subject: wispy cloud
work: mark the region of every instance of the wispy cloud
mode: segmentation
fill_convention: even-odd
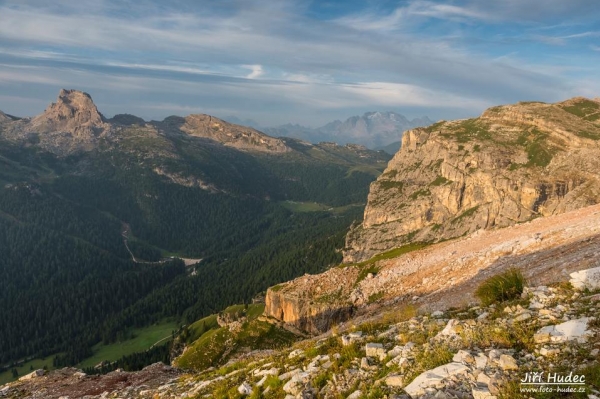
[[[261,65],[243,65],[243,67],[251,70],[251,71],[246,77],[246,78],[251,79],[255,79],[263,75],[263,69]]]
[[[590,19],[590,2],[547,0],[543,8],[534,0],[507,0],[499,3],[480,0],[435,1],[412,0],[390,8],[376,2],[353,3],[346,12],[330,16],[310,14],[311,3],[303,0],[225,0],[221,2],[183,0],[167,3],[152,0],[119,2],[111,0],[52,1],[26,1],[6,0],[0,3],[0,93],[9,96],[19,91],[51,98],[60,86],[86,89],[107,106],[106,112],[156,112],[150,117],[162,117],[170,104],[180,110],[234,110],[237,104],[248,117],[261,120],[262,124],[320,118],[322,122],[364,110],[385,107],[448,118],[476,114],[491,104],[529,99],[558,100],[576,92],[583,75],[592,77],[597,54],[597,26]],[[10,103],[0,100],[0,109],[24,115]],[[111,93],[119,93],[119,105],[130,108],[117,110],[111,105]],[[575,54],[566,43],[575,43],[588,51]],[[143,98],[144,108],[135,106]],[[569,49],[569,57],[560,56]]]

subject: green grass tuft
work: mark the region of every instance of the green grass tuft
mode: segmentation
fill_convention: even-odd
[[[482,283],[477,289],[475,293],[485,307],[497,302],[501,302],[514,299],[519,298],[523,291],[524,286],[526,282],[524,277],[519,269],[512,268],[503,273],[489,278]]]

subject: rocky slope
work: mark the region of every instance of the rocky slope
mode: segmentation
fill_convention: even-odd
[[[488,399],[534,397],[596,398],[600,391],[600,324],[597,316],[600,309],[600,296],[573,290],[564,283],[558,285],[525,287],[521,297],[506,303],[495,303],[486,307],[472,306],[430,313],[417,313],[413,307],[399,308],[348,328],[341,327],[336,333],[299,343],[281,350],[256,352],[235,360],[218,369],[210,369],[200,373],[185,373],[157,364],[136,373],[117,371],[104,376],[89,376],[76,369],[64,369],[45,374],[42,369],[0,388],[0,396],[8,398],[179,398],[237,398],[250,397],[298,399],[321,398],[455,399],[460,398]],[[586,279],[590,289],[600,289],[600,279]],[[558,385],[548,384],[559,380],[564,383]]]
[[[583,98],[575,98],[558,104],[526,103],[495,107],[486,110],[479,118],[438,123],[426,128],[418,128],[405,133],[400,150],[389,163],[384,173],[372,184],[362,224],[355,227],[348,235],[344,258],[346,262],[363,261],[377,254],[410,242],[439,241],[468,234],[477,230],[504,227],[536,218],[564,212],[600,202],[600,102]]]
[[[417,246],[406,246],[363,263],[352,265],[342,265],[317,275],[307,275],[271,288],[267,291],[265,315],[312,333],[325,332],[333,326],[359,315],[371,312],[383,305],[392,306],[397,303],[409,302],[433,310],[462,305],[473,300],[473,293],[478,284],[486,278],[511,267],[519,267],[529,280],[538,284],[547,284],[559,281],[572,272],[600,264],[600,254],[597,250],[600,240],[600,204],[498,230],[480,230],[466,237],[432,245],[421,249]]]

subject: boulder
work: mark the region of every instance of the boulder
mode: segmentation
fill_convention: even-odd
[[[534,336],[535,342],[547,342],[546,340],[549,336],[550,342],[559,342],[576,341],[581,343],[586,342],[588,337],[592,334],[587,328],[590,318],[583,318],[571,320],[560,324],[548,326],[541,328]]]
[[[385,380],[386,385],[392,387],[400,387],[400,388],[404,386],[404,376],[396,374],[391,374],[393,375],[388,375]]]
[[[383,347],[383,345],[379,343],[368,343],[365,345],[365,349],[367,357],[372,357],[380,359],[378,360],[383,360],[387,355],[387,353]]]
[[[245,380],[238,388],[238,392],[242,395],[247,396],[245,395],[250,395],[253,393],[251,385],[247,382]]]
[[[498,363],[501,368],[506,371],[513,370],[518,370],[518,365],[516,361],[513,357],[509,355],[504,354],[500,356]]]
[[[443,381],[450,377],[467,374],[469,370],[469,368],[461,363],[451,362],[420,374],[408,385],[404,389],[413,399],[425,394],[428,388],[439,388],[443,386]]]
[[[592,290],[600,288],[600,267],[595,268],[583,270],[576,272],[570,274],[570,282],[574,288],[579,290],[588,289]]]

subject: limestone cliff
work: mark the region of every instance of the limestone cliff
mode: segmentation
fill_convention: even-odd
[[[354,227],[348,235],[344,256],[345,262],[358,262],[410,242],[432,242],[457,237],[479,230],[508,226],[535,218],[564,212],[600,202],[600,102],[583,98],[575,98],[561,103],[549,104],[536,102],[494,107],[487,110],[478,118],[437,123],[429,127],[407,131],[403,137],[401,149],[389,163],[387,169],[371,186],[363,223]]]
[[[342,287],[350,285],[356,280],[357,274],[355,269],[339,269],[330,269],[329,274],[316,276],[306,275],[281,285],[268,289],[265,300],[265,316],[276,319],[305,332],[316,334],[328,330],[337,323],[349,319],[354,309],[352,304],[342,294]]]

